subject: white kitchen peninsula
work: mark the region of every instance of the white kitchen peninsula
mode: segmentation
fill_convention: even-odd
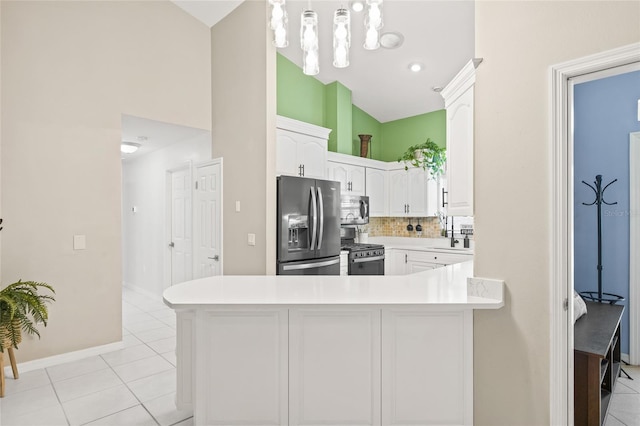
[[[412,425],[473,424],[473,309],[500,309],[503,305],[503,281],[472,278],[472,261],[405,276],[220,276],[191,281],[171,287],[163,293],[165,303],[177,311],[177,403],[180,409],[193,408],[196,425]]]

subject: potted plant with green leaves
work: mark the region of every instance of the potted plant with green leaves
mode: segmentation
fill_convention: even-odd
[[[51,294],[39,294],[39,290],[44,289],[56,294],[53,287],[46,283],[20,280],[11,284],[0,290],[0,353],[6,349],[17,348],[22,339],[22,332],[40,337],[40,333],[35,326],[39,324],[47,325],[48,317],[48,309],[47,304],[55,300]]]
[[[429,170],[432,176],[436,179],[443,174],[446,161],[446,148],[441,147],[428,137],[425,142],[408,147],[404,154],[396,161],[405,163],[405,170],[407,170],[410,166],[422,168],[424,170]]]

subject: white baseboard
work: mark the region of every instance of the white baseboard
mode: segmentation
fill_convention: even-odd
[[[154,300],[159,298],[162,299],[162,294],[159,295],[143,288],[142,287],[131,284],[132,283],[123,282],[123,287],[125,287],[128,289],[146,296]]]
[[[35,370],[69,362],[114,351],[124,348],[124,344],[122,340],[121,341],[104,345],[98,346],[39,359],[25,362],[17,364],[19,374]],[[5,377],[13,377],[11,366],[9,365],[5,367]],[[5,361],[8,362],[8,357],[5,351]],[[19,356],[19,351],[15,353]]]

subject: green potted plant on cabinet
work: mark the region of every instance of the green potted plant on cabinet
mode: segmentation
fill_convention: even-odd
[[[441,147],[428,137],[425,142],[415,145],[410,146],[397,161],[405,163],[405,170],[407,170],[410,166],[422,168],[424,170],[429,170],[434,178],[437,178],[443,174],[446,161],[446,148]]]

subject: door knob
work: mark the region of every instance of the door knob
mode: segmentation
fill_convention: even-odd
[[[219,261],[219,255],[216,255],[212,257],[208,257],[208,259],[215,260],[215,261]]]
[[[171,242],[167,245],[171,248],[173,248],[175,246],[174,242]]]

